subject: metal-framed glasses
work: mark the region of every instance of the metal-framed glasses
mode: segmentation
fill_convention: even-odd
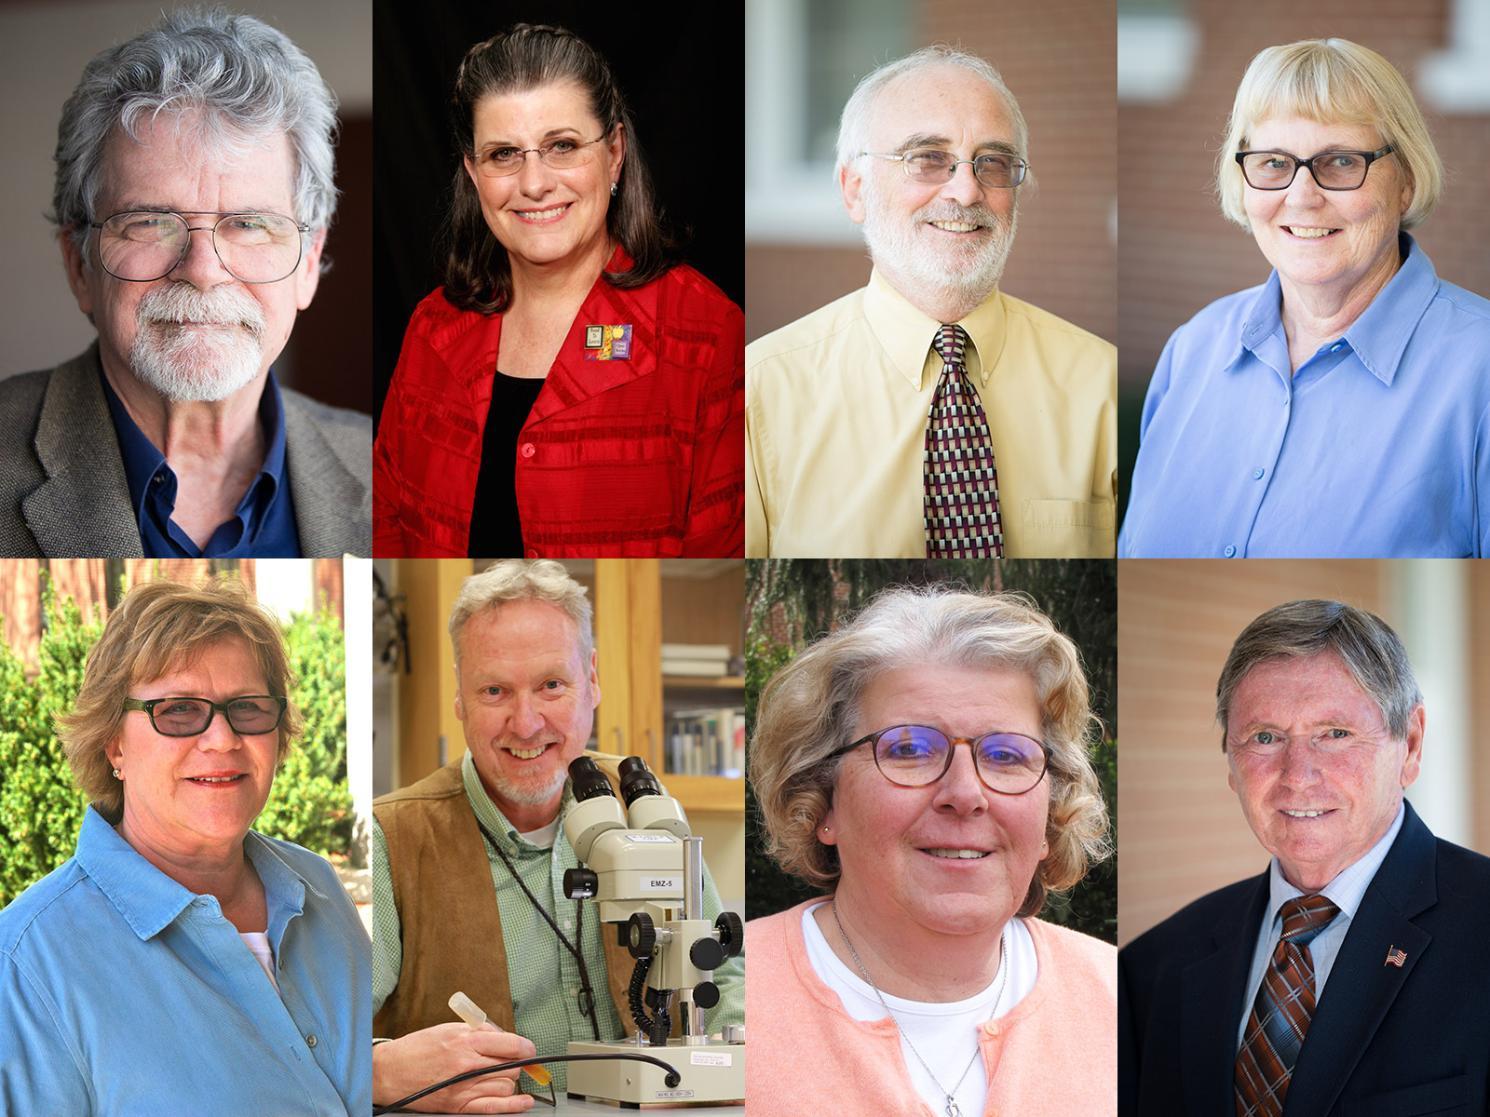
[[[933,148],[919,148],[900,153],[880,153],[864,151],[859,155],[900,162],[907,177],[922,183],[940,184],[951,181],[959,165],[969,164],[978,182],[985,188],[1012,189],[1020,185],[1025,179],[1029,166],[1026,161],[1009,153],[997,152],[984,153],[970,160],[959,160],[950,152]]]
[[[606,138],[608,131],[592,140],[585,141],[564,137],[549,140],[537,147],[524,149],[509,145],[498,146],[479,152],[475,160],[478,171],[486,177],[506,177],[517,173],[525,166],[527,153],[536,153],[543,164],[554,169],[570,169],[588,162],[593,154],[591,148]]]
[[[1260,190],[1284,190],[1292,184],[1300,168],[1307,168],[1318,186],[1323,190],[1348,191],[1359,189],[1364,183],[1371,164],[1394,152],[1394,146],[1388,145],[1376,151],[1346,151],[1336,150],[1321,152],[1306,160],[1283,151],[1241,151],[1234,154],[1248,185]]]
[[[871,733],[834,751],[828,759],[843,755],[865,744],[872,744],[874,761],[881,774],[892,783],[905,787],[922,787],[939,781],[950,768],[955,746],[964,744],[970,747],[976,770],[983,784],[994,792],[1010,795],[1024,794],[1037,786],[1048,768],[1049,750],[1042,742],[1021,734],[1006,732],[992,732],[976,738],[952,737],[933,727],[918,725],[899,725]]]
[[[188,737],[205,733],[218,711],[224,715],[233,731],[239,735],[262,735],[278,729],[288,702],[284,696],[260,695],[242,695],[218,703],[202,697],[178,696],[144,700],[126,698],[122,706],[126,711],[137,710],[147,712],[155,732],[168,737]]]
[[[117,279],[134,282],[154,281],[168,275],[187,257],[192,232],[209,231],[215,252],[225,269],[239,281],[253,285],[282,281],[297,269],[303,254],[303,237],[311,228],[279,214],[202,211],[121,211],[89,226],[99,231],[99,252],[102,268]],[[215,217],[212,224],[191,225],[189,217]]]

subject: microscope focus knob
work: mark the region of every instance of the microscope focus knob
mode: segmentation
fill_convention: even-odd
[[[595,872],[587,868],[574,868],[565,871],[562,883],[564,892],[567,898],[575,900],[594,898],[598,889],[598,878]]]
[[[718,938],[726,958],[738,956],[743,950],[744,942],[743,922],[737,913],[725,911],[720,913],[715,922]]]
[[[695,941],[690,948],[689,955],[691,962],[696,968],[706,971],[712,971],[720,966],[728,955],[718,941],[710,937],[705,937]]]
[[[695,1004],[705,1009],[711,1009],[719,1002],[720,993],[716,984],[710,981],[704,981],[694,986],[693,990]]]
[[[627,925],[628,933],[627,947],[633,957],[639,959],[652,957],[656,943],[656,931],[651,917],[643,911],[632,915]]]

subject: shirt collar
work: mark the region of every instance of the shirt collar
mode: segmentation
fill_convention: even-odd
[[[85,813],[76,853],[76,862],[141,940],[150,940],[177,919],[199,897],[150,863],[123,838],[92,806]],[[250,831],[245,840],[245,851],[264,885],[269,914],[271,942],[277,943],[288,920],[301,912],[306,889],[324,900],[326,896],[290,865],[267,839]]]
[[[1362,313],[1342,334],[1366,369],[1385,385],[1391,387],[1405,350],[1419,321],[1437,293],[1439,282],[1430,259],[1416,246],[1411,235],[1399,232],[1399,250],[1403,259],[1402,265]],[[1281,282],[1275,269],[1252,303],[1244,319],[1237,358],[1243,348],[1256,352],[1268,337],[1281,331]]]
[[[885,351],[895,372],[918,392],[924,387],[923,373],[937,330],[943,324],[929,317],[904,298],[876,268],[872,272],[863,300],[868,326]],[[1005,324],[1006,313],[1001,294],[996,287],[981,304],[958,322],[969,334],[973,349],[967,360],[969,373],[986,385],[1001,354],[1006,335]]]
[[[164,455],[139,428],[100,367],[99,376],[118,438],[133,509],[137,522],[143,517],[152,480],[164,465],[168,479],[175,478]],[[257,494],[264,489],[262,508],[266,508],[284,482],[286,449],[285,420],[280,390],[272,369],[261,397],[258,416],[270,440],[266,456],[257,479],[246,491],[236,511],[246,516],[251,512]]]
[[[1366,890],[1383,862],[1403,824],[1405,810],[1400,804],[1395,820],[1382,837],[1358,860],[1338,873],[1320,892],[1334,903],[1345,916],[1353,918],[1360,905]],[[1269,909],[1275,921],[1282,905],[1289,900],[1306,894],[1284,879],[1279,861],[1275,856],[1271,862],[1269,874]]]

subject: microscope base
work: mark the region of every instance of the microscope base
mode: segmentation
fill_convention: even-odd
[[[570,1097],[618,1102],[629,1107],[652,1104],[742,1104],[745,1094],[745,1045],[721,1043],[689,1044],[674,1040],[665,1047],[641,1046],[630,1040],[610,1042],[576,1041],[568,1044],[568,1054],[649,1054],[674,1065],[682,1078],[677,1087],[669,1088],[665,1082],[665,1071],[651,1064],[632,1061],[588,1061],[568,1063],[568,1093]]]

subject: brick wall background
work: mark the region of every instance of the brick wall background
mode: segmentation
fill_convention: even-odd
[[[945,41],[986,57],[1002,74],[1025,114],[1031,133],[1031,162],[1041,185],[1022,202],[1018,237],[1001,287],[1112,341],[1117,339],[1115,276],[1116,250],[1111,233],[1116,192],[1116,25],[1112,0],[922,0],[917,6],[918,46]],[[866,283],[870,267],[863,245],[835,247],[748,243],[746,247],[747,340],[752,340]],[[860,77],[877,62],[867,59]]]

